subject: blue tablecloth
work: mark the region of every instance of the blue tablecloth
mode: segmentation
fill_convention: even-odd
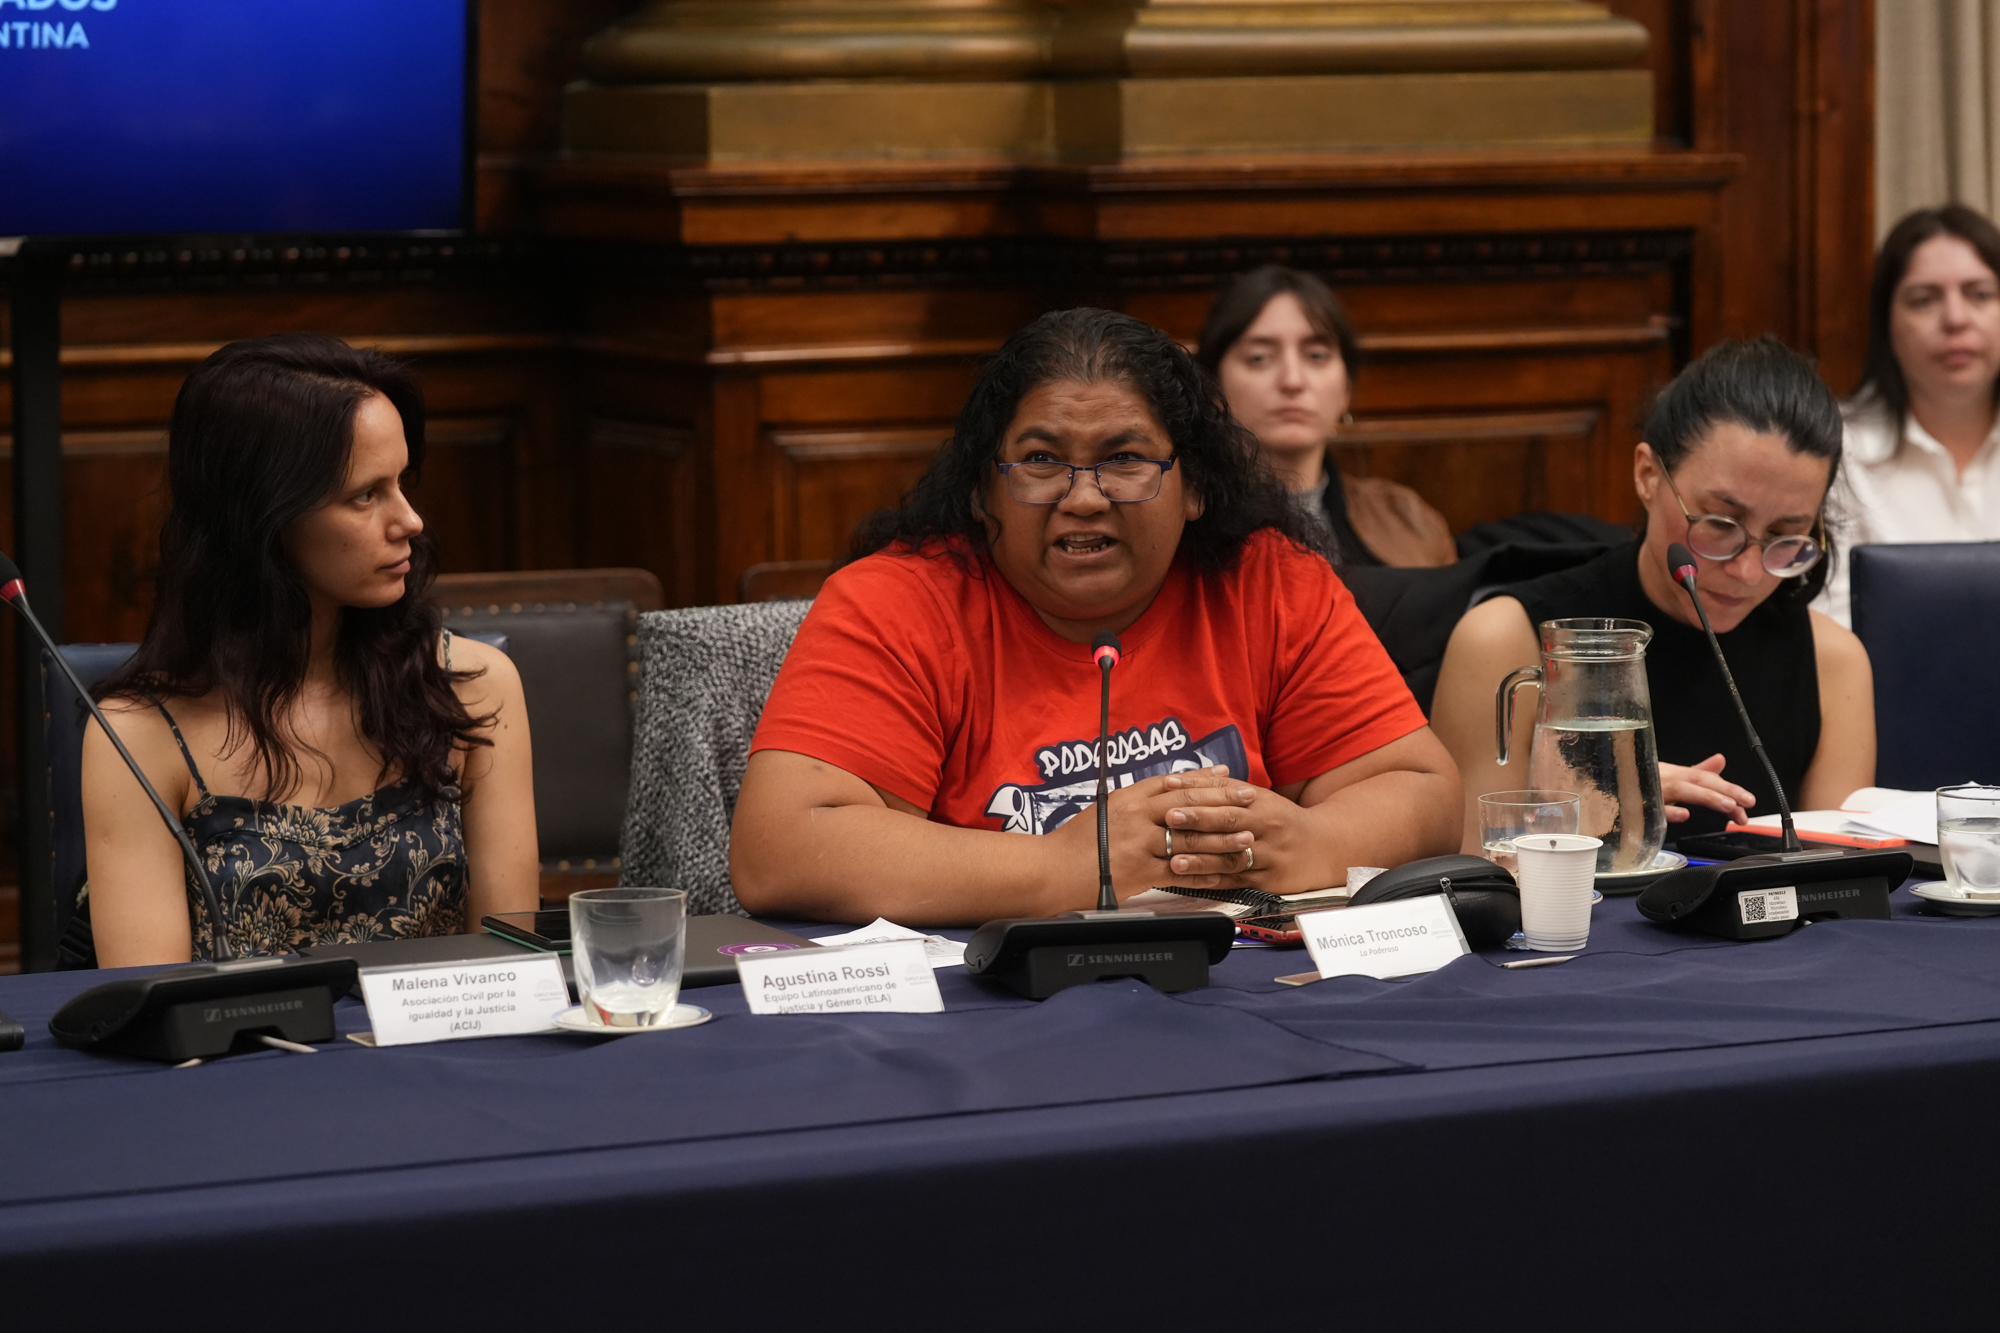
[[[1427,977],[1280,987],[1271,978],[1310,966],[1299,951],[1235,950],[1206,990],[1173,997],[1114,982],[1031,1004],[944,970],[945,1014],[751,1018],[734,986],[689,993],[718,1016],[703,1028],[612,1041],[549,1034],[377,1051],[339,1042],[309,1057],[269,1051],[183,1071],[61,1050],[45,1036],[48,1012],[95,977],[39,976],[0,980],[0,1006],[29,1025],[30,1049],[0,1058],[0,1286],[15,1309],[115,1324],[188,1305],[191,1280],[248,1311],[283,1301],[289,1326],[351,1325],[360,1308],[418,1316],[740,1318],[745,1307],[852,1315],[879,1303],[882,1323],[1065,1327],[1314,1321],[1397,1324],[1589,1310],[1598,1326],[1846,1325],[1961,1317],[2000,1232],[1990,1215],[2000,1164],[1985,1128],[2000,1095],[2000,921],[1927,917],[1901,892],[1893,921],[1818,924],[1778,940],[1740,945],[1664,931],[1615,898],[1597,908],[1590,949],[1570,964],[1505,971],[1506,954],[1466,957]],[[344,1005],[345,1030],[367,1026],[359,1005]]]

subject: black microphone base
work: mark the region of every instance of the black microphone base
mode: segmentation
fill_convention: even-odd
[[[1226,957],[1236,935],[1233,920],[1217,912],[1194,912],[1169,915],[1094,913],[1039,919],[1007,919],[987,923],[974,934],[965,956],[967,970],[1032,999],[1044,999],[1069,987],[1114,979],[1137,979],[1168,993],[1206,987],[1210,965]]]
[[[1641,892],[1636,906],[1650,920],[1739,941],[1778,937],[1813,921],[1841,919],[1890,919],[1889,895],[1909,877],[1914,863],[1909,853],[1891,850],[1810,850],[1749,856],[1720,865],[1686,867],[1663,876]]]
[[[334,1039],[333,1002],[353,985],[358,971],[351,958],[288,962],[260,959],[248,964],[198,965],[104,983],[69,1000],[50,1020],[50,1032],[66,1046],[172,1063],[217,1057],[241,1050],[262,1048],[259,1036],[268,1035],[307,1045]]]

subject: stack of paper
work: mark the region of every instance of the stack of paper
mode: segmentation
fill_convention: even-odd
[[[878,918],[870,925],[842,934],[817,937],[812,943],[825,947],[837,947],[906,939],[924,940],[927,959],[933,969],[962,965],[967,945],[938,935],[921,932]]]
[[[1898,840],[1936,845],[1935,793],[1871,787],[1853,792],[1840,810],[1795,811],[1793,824],[1802,837],[1856,843],[1867,846],[1894,845]],[[1781,826],[1778,815],[1763,815],[1743,824],[1730,824],[1731,830],[1776,833]]]

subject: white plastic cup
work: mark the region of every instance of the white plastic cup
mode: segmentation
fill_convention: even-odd
[[[1513,840],[1519,861],[1518,878],[1524,939],[1529,950],[1564,952],[1585,948],[1589,934],[1597,853],[1602,844],[1599,838],[1570,834],[1527,834]]]

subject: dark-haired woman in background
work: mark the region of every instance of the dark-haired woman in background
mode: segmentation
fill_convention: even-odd
[[[899,509],[863,525],[854,560],[829,579],[800,630],[761,718],[734,819],[729,868],[739,900],[748,910],[836,920],[960,924],[1088,907],[1096,898],[1095,765],[1100,679],[1089,645],[1105,629],[1125,641],[1112,689],[1109,821],[1113,880],[1122,897],[1156,886],[1258,888],[1283,894],[1342,883],[1347,865],[1392,865],[1457,845],[1460,796],[1452,764],[1316,544],[1315,535],[1187,352],[1157,329],[1121,314],[1087,309],[1048,314],[1015,335],[982,371],[942,452]]]
[[[1450,641],[1436,695],[1433,722],[1467,779],[1466,850],[1478,849],[1477,794],[1522,785],[1520,771],[1499,769],[1494,751],[1495,690],[1506,673],[1539,660],[1538,624],[1555,618],[1606,617],[1642,620],[1654,628],[1646,663],[1667,816],[1681,834],[1719,830],[1727,820],[1777,811],[1776,798],[1748,744],[1690,599],[1667,572],[1667,547],[1680,541],[1698,557],[1700,591],[1744,699],[1794,808],[1832,808],[1873,780],[1875,749],[1871,672],[1866,652],[1851,632],[1807,607],[1825,575],[1824,504],[1842,450],[1839,406],[1807,360],[1769,338],[1717,346],[1681,373],[1660,395],[1635,451],[1634,481],[1647,523],[1642,537],[1587,564],[1508,588],[1464,615]],[[1511,745],[1527,755],[1534,712],[1523,709]]]
[[[1313,274],[1269,264],[1237,278],[1214,302],[1201,330],[1197,359],[1220,383],[1232,414],[1255,436],[1271,466],[1302,506],[1325,525],[1337,565],[1445,566],[1458,558],[1451,532],[1442,515],[1408,487],[1385,479],[1345,476],[1333,465],[1327,451],[1349,409],[1359,343],[1339,298]]]
[[[528,729],[518,676],[507,657],[484,644],[451,637],[425,594],[435,570],[433,551],[401,487],[424,460],[422,403],[416,385],[393,361],[326,336],[293,334],[236,342],[213,354],[182,386],[170,424],[168,473],[173,506],[163,529],[157,601],[138,653],[97,689],[111,721],[164,799],[180,811],[216,889],[238,955],[282,954],[308,945],[471,931],[488,912],[533,909],[538,875]],[[86,920],[103,967],[212,957],[212,929],[178,847],[95,723],[85,734],[83,788],[89,878]],[[69,957],[88,956],[87,942],[69,941]]]
[[[1845,455],[1835,494],[1834,517],[1844,544],[2000,540],[2000,290],[2000,228],[1973,210],[1957,204],[1912,212],[1891,229],[1877,257],[1871,291],[1868,353],[1862,386],[1847,404]],[[1850,623],[1848,569],[1839,561],[1816,607],[1844,624]]]

